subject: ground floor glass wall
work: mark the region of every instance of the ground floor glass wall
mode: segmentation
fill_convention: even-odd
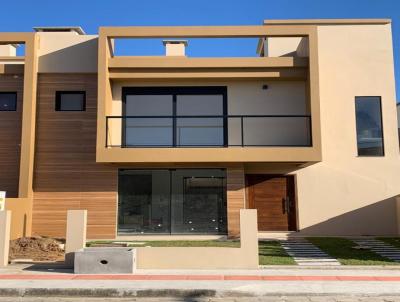
[[[227,228],[226,178],[224,169],[181,169],[171,170],[162,169],[158,170],[119,170],[118,230],[120,234],[128,233],[143,234],[227,234]]]

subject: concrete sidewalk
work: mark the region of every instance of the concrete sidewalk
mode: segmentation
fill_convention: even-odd
[[[75,275],[69,270],[54,267],[49,270],[39,266],[33,267],[25,265],[14,265],[4,269],[0,269],[0,296],[37,297],[49,296],[68,297],[72,296],[93,297],[207,297],[255,297],[278,296],[356,296],[365,297],[392,296],[400,296],[400,268],[373,268],[321,269],[275,268],[255,270],[176,271],[140,270],[135,275]]]

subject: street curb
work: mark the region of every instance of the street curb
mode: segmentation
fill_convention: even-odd
[[[96,297],[113,298],[120,297],[118,298],[137,297],[175,297],[179,298],[184,297],[216,297],[217,290],[199,289],[188,290],[174,289],[138,289],[140,290],[132,289],[114,289],[92,288],[89,289],[75,288],[9,288],[0,289],[0,297]]]
[[[10,288],[6,289],[4,288],[0,290],[0,298],[15,297],[50,297],[71,298],[75,297],[90,298],[161,298],[159,297],[168,298],[229,298],[283,297],[300,297],[304,296],[313,297],[328,297],[332,296],[349,297],[385,297],[398,296],[398,293],[370,294],[358,294],[350,293],[348,294],[340,292],[334,293],[316,293],[294,292],[290,293],[274,292],[257,294],[259,293],[240,291],[224,291],[208,289],[122,289],[113,289],[95,288],[91,289],[73,288]]]

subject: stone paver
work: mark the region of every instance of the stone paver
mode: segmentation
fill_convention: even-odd
[[[283,248],[287,254],[291,256],[298,265],[317,266],[337,266],[341,265],[340,262],[333,258],[305,239],[299,238],[292,239],[284,240],[280,241]]]
[[[397,248],[393,246],[382,241],[378,240],[374,238],[357,238],[352,240],[360,246],[364,246],[368,248],[372,251],[376,253],[393,261],[400,262],[400,250]]]

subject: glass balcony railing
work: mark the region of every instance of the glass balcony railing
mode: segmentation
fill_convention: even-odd
[[[312,146],[311,133],[311,117],[307,115],[243,115],[215,116],[206,115],[202,116],[106,116],[106,147],[124,147],[128,148],[151,147],[249,147],[271,146],[292,147],[298,146],[303,147]]]

